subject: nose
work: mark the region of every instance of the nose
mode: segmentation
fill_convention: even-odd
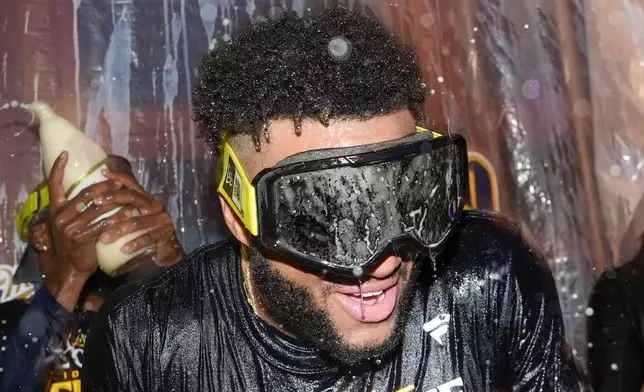
[[[389,277],[400,265],[402,261],[401,257],[393,256],[389,256],[381,262],[376,268],[368,273],[371,277],[378,279],[383,279]]]

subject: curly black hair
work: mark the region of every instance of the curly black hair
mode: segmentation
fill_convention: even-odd
[[[329,9],[314,17],[300,18],[296,13],[285,11],[282,17],[249,25],[232,36],[230,42],[219,46],[205,55],[200,62],[193,98],[194,119],[199,125],[201,138],[207,140],[214,154],[218,152],[222,130],[235,134],[250,134],[259,150],[262,131],[267,132],[270,121],[278,119],[293,119],[296,132],[300,132],[302,119],[313,118],[328,126],[329,119],[368,119],[408,108],[419,122],[424,120],[425,86],[415,51],[401,42],[391,31],[378,20],[340,6]]]

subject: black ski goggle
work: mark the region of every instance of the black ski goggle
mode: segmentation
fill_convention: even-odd
[[[250,232],[252,244],[260,250],[291,262],[322,271],[349,276],[367,271],[390,254],[398,254],[399,249],[410,247],[427,256],[436,257],[455,228],[467,199],[467,152],[465,139],[459,135],[440,135],[418,128],[416,133],[396,140],[360,146],[307,151],[287,157],[272,168],[264,169],[250,183],[225,136],[222,142],[220,166],[223,172],[218,190]]]

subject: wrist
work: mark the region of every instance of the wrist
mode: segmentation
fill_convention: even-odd
[[[61,268],[57,268],[57,269],[45,277],[44,284],[57,301],[69,311],[73,311],[80,296],[82,290],[90,275],[73,269]]]

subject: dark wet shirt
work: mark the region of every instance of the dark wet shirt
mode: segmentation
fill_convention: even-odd
[[[80,391],[81,380],[80,374],[83,364],[83,349],[86,335],[91,324],[94,312],[77,307],[74,313],[67,311],[43,285],[35,294],[30,304],[22,301],[11,301],[0,306],[0,392],[27,392],[40,391],[45,392]]]
[[[644,387],[644,249],[632,261],[615,270],[610,270],[604,273],[595,286],[590,298],[587,314],[592,315],[588,319],[589,368],[593,387],[597,392],[639,392]]]
[[[551,272],[542,257],[532,250],[515,227],[499,216],[469,211],[462,220],[461,228],[441,257],[437,270],[424,269],[401,344],[388,356],[359,368],[345,368],[326,361],[315,348],[285,335],[258,318],[248,305],[242,286],[239,246],[233,239],[200,248],[167,273],[147,283],[121,289],[109,304],[101,308],[87,342],[82,391],[364,391],[368,392],[403,391],[445,392],[474,391],[586,391],[584,378],[564,341],[564,332],[556,288]]]

